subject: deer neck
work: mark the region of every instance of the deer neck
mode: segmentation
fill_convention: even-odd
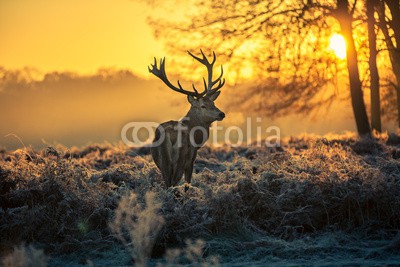
[[[202,146],[208,140],[209,136],[209,130],[211,123],[206,122],[199,117],[195,111],[191,110],[187,113],[187,114],[180,122],[186,126],[189,133],[194,139],[194,141],[197,145],[197,148]]]
[[[189,129],[193,129],[195,127],[202,127],[208,132],[211,125],[211,123],[205,121],[201,118],[198,116],[197,112],[191,109],[190,109],[188,113],[186,115],[182,120],[183,123],[188,126]]]

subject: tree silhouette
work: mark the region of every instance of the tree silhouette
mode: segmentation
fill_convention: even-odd
[[[400,127],[400,2],[397,0],[378,0],[377,11],[378,11],[379,19],[378,25],[383,34],[385,43],[388,50],[390,61],[392,66],[392,70],[396,81],[392,83],[394,89],[395,89],[397,97],[397,107],[398,123],[398,127]]]
[[[329,92],[326,85],[335,80],[339,66],[336,59],[326,51],[329,36],[338,31],[347,39],[347,69],[350,86],[351,101],[358,131],[360,135],[370,134],[370,129],[362,92],[358,63],[357,53],[353,37],[353,21],[355,13],[360,11],[356,0],[350,5],[349,0],[323,1],[315,2],[311,0],[305,1],[296,0],[292,1],[265,1],[251,0],[239,1],[217,0],[205,0],[197,3],[199,12],[192,17],[189,23],[169,24],[164,21],[156,20],[151,21],[157,35],[165,39],[168,46],[173,49],[180,48],[192,49],[202,47],[217,50],[220,55],[224,55],[229,64],[229,70],[239,72],[241,66],[250,64],[255,71],[254,75],[263,82],[254,86],[242,95],[241,103],[269,115],[304,112],[308,112],[326,103],[330,102],[335,95],[335,90]]]
[[[358,133],[361,135],[370,134],[370,129],[368,119],[364,102],[359,73],[358,64],[357,53],[353,37],[353,28],[352,26],[354,10],[357,0],[354,4],[352,10],[349,10],[349,0],[337,0],[337,7],[333,14],[338,20],[340,24],[343,35],[347,41],[346,43],[347,59],[347,67],[349,74],[350,88],[351,96],[351,100],[353,108],[353,112],[355,117]]]
[[[371,94],[370,100],[371,102],[371,128],[379,132],[383,131],[382,130],[381,123],[380,100],[380,91],[379,76],[377,64],[376,60],[378,52],[376,45],[375,17],[375,9],[378,4],[378,0],[366,0],[366,12],[368,31],[369,55],[370,86]]]

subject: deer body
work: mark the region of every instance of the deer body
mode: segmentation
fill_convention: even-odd
[[[193,85],[194,92],[184,90],[178,81],[179,88],[172,85],[168,80],[165,73],[165,60],[161,60],[160,69],[157,69],[156,61],[149,71],[158,77],[173,90],[187,95],[188,100],[191,105],[190,109],[186,116],[179,121],[170,121],[162,123],[157,127],[153,144],[151,151],[154,161],[160,170],[165,183],[167,187],[174,186],[178,184],[184,174],[187,183],[191,183],[194,162],[199,148],[204,145],[209,136],[209,130],[211,123],[217,120],[221,120],[226,116],[214,105],[214,100],[218,97],[220,93],[219,89],[224,85],[224,80],[221,82],[222,70],[220,77],[214,81],[212,79],[212,68],[215,61],[215,53],[212,63],[209,63],[202,51],[203,58],[201,59],[193,55],[189,52],[191,56],[206,66],[208,71],[208,86],[204,78],[205,92],[199,93]],[[211,87],[217,84],[216,88]]]
[[[159,146],[152,148],[152,155],[155,162],[162,174],[165,183],[167,187],[174,186],[180,181],[183,174],[184,174],[186,182],[190,183],[195,159],[197,155],[198,148],[190,145],[189,129],[182,131],[181,139],[179,142],[177,133],[175,129],[183,122],[179,121],[170,121],[161,124],[159,127],[163,127],[165,131],[166,137],[163,143]],[[160,136],[160,129],[156,128],[155,142],[159,140]],[[181,142],[181,145],[178,143]]]

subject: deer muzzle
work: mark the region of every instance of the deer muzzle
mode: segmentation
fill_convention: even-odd
[[[225,117],[225,113],[221,112],[220,112],[218,116],[218,120],[220,121],[224,119]]]

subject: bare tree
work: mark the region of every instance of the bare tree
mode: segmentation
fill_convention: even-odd
[[[165,39],[168,47],[177,49],[199,47],[215,49],[230,62],[230,72],[237,65],[246,63],[246,58],[255,68],[254,75],[264,80],[263,84],[255,86],[251,89],[256,93],[247,94],[252,97],[265,95],[263,101],[258,106],[269,114],[278,112],[283,113],[308,112],[324,103],[331,101],[335,93],[326,96],[325,85],[332,81],[337,70],[335,60],[324,51],[327,46],[328,37],[335,31],[334,18],[340,24],[340,32],[347,38],[347,69],[349,78],[351,99],[358,131],[360,135],[369,134],[370,129],[362,92],[358,64],[357,53],[354,43],[352,22],[357,0],[351,6],[348,0],[322,1],[316,3],[311,0],[305,1],[296,0],[292,1],[260,1],[254,0],[238,1],[216,0],[210,1],[204,0],[198,2],[199,13],[190,19],[190,23],[170,24],[157,20],[151,21],[157,34]],[[182,38],[177,39],[168,37],[178,35]],[[326,98],[320,97],[323,92]]]
[[[393,73],[396,81],[392,83],[394,89],[395,89],[397,97],[397,107],[398,123],[398,127],[400,127],[400,1],[396,0],[379,0],[378,9],[379,20],[378,25],[383,34],[385,43],[388,50]]]
[[[365,135],[370,133],[370,128],[366,111],[362,90],[360,79],[358,64],[357,52],[355,46],[353,35],[353,28],[352,26],[354,10],[357,1],[355,1],[352,9],[349,9],[349,0],[337,0],[337,7],[333,14],[339,22],[341,27],[341,34],[345,37],[346,41],[347,61],[347,67],[349,76],[351,99],[352,104],[358,132],[361,135]]]
[[[369,61],[370,83],[370,88],[371,92],[370,96],[371,106],[371,128],[379,132],[382,132],[381,121],[380,98],[380,93],[379,74],[376,60],[377,58],[376,36],[375,25],[376,25],[375,18],[375,9],[378,4],[378,0],[366,0],[366,11],[368,31],[369,55]]]

